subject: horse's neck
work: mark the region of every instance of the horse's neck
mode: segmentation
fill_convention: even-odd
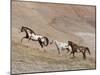
[[[28,37],[28,33],[26,29],[24,29],[25,32]]]
[[[57,45],[59,42],[56,40],[54,40],[54,43]]]
[[[24,27],[23,31],[24,30],[26,34],[27,32],[27,31]]]
[[[30,31],[30,32],[35,34],[35,32],[31,29],[27,27],[25,28]]]
[[[71,44],[68,45],[73,48],[72,42]]]
[[[25,28],[24,30],[27,35],[34,34],[34,35],[36,34],[32,32],[32,30],[26,27]]]
[[[56,46],[57,47],[58,47],[58,43],[57,40],[53,40],[53,41]]]
[[[56,40],[55,39],[55,43],[60,44],[63,42],[60,42]]]

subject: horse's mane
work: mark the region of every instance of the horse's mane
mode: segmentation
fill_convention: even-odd
[[[79,46],[75,43],[71,41],[68,41],[69,44],[73,46],[77,46],[77,47]]]
[[[33,30],[27,27],[21,26],[24,28],[28,30],[32,33],[36,34]]]

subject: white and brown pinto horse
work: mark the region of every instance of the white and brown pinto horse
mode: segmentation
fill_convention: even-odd
[[[22,26],[21,28],[21,32],[25,32],[26,33],[26,37],[25,35],[21,40],[22,43],[23,39],[26,39],[34,41],[38,41],[41,47],[43,48],[44,46],[48,46],[49,42],[48,38],[44,36],[37,34],[31,29],[27,27]]]
[[[71,47],[67,44],[69,43],[66,43],[60,42],[56,40],[53,40],[49,43],[52,44],[54,43],[56,45],[58,52],[58,54],[61,54],[61,50],[67,50],[67,52],[69,52]]]

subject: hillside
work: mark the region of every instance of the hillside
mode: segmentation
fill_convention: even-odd
[[[85,69],[94,69],[95,67],[95,7],[93,6],[72,5],[64,4],[57,4],[33,2],[28,2],[12,1],[12,73],[20,73],[35,72],[54,71],[68,70]],[[86,46],[90,48],[92,54],[91,55],[87,55],[87,60],[83,60],[81,54],[76,54],[76,58],[74,59],[70,58],[72,57],[64,51],[62,51],[62,55],[64,56],[60,56],[57,54],[57,50],[55,46],[56,45],[48,45],[50,46],[46,47],[46,51],[45,53],[43,48],[42,50],[37,42],[36,42],[24,40],[22,44],[21,41],[20,41],[23,36],[25,36],[25,34],[20,32],[20,28],[23,26],[25,26],[30,28],[35,31],[35,32],[44,36],[46,36],[50,39],[49,40],[55,39],[59,41],[66,42],[67,40],[71,40],[75,42],[80,45]]]

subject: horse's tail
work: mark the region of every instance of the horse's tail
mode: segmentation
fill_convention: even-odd
[[[46,37],[42,37],[46,40],[46,44],[44,43],[45,46],[48,46],[49,42],[49,39]]]
[[[86,51],[87,50],[90,55],[91,53],[88,47],[86,47]]]

